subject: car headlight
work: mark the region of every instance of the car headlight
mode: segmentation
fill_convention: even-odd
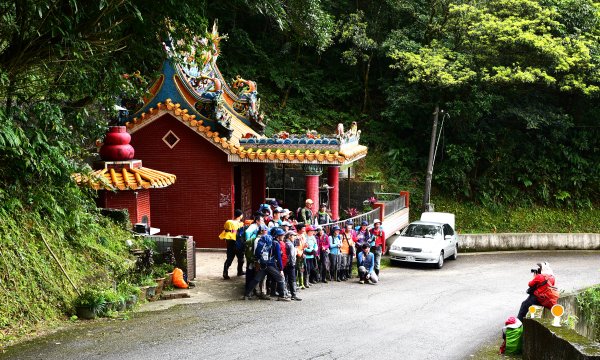
[[[392,250],[398,251],[401,250],[402,247],[400,245],[396,245],[394,243],[391,247],[391,251]]]

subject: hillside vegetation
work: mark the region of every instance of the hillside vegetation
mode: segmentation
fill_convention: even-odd
[[[107,219],[88,209],[76,208],[69,209],[67,214],[60,215],[49,213],[29,212],[22,208],[17,208],[12,211],[0,207],[0,257],[0,304],[0,348],[9,343],[15,336],[24,334],[39,325],[46,326],[60,319],[65,319],[74,312],[73,303],[77,295],[74,285],[82,292],[89,288],[108,288],[117,277],[122,276],[132,267],[133,262],[129,257],[124,240],[128,237],[128,233]],[[64,268],[68,278],[63,273],[60,266]]]

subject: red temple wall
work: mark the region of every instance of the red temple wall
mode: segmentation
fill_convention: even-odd
[[[150,213],[150,203],[149,190],[145,189],[117,191],[99,191],[98,201],[98,206],[105,208],[120,209],[128,209],[130,221],[133,224],[142,222],[143,216],[147,216],[149,225],[151,224]]]
[[[194,130],[185,125],[169,114],[166,114],[132,134],[131,144],[135,149],[135,158],[144,161],[142,166],[177,175],[176,183],[163,189],[152,189],[151,209],[153,226],[161,229],[161,234],[180,235],[193,235],[197,247],[223,248],[226,244],[217,237],[223,228],[223,223],[232,216],[234,208],[233,179],[233,167],[227,160],[226,154],[210,143]],[[171,130],[180,141],[171,149],[162,139]]]

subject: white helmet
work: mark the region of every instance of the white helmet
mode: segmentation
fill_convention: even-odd
[[[374,219],[373,224],[378,223],[382,224],[381,223],[381,220],[377,219]]]

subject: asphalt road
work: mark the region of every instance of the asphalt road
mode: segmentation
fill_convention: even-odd
[[[498,338],[505,318],[516,314],[531,275],[529,269],[540,260],[549,261],[555,272],[558,288],[568,291],[600,283],[600,252],[570,252],[503,253],[462,256],[456,261],[447,261],[442,271],[414,266],[385,269],[378,285],[363,285],[353,282],[322,284],[300,292],[303,302],[251,301],[232,300],[179,306],[165,311],[136,315],[132,320],[89,323],[11,348],[0,359],[211,359],[346,359],[350,358],[385,359],[466,359],[482,345]],[[219,286],[231,286],[236,283],[220,281]],[[237,298],[239,293],[232,289],[231,298]]]

